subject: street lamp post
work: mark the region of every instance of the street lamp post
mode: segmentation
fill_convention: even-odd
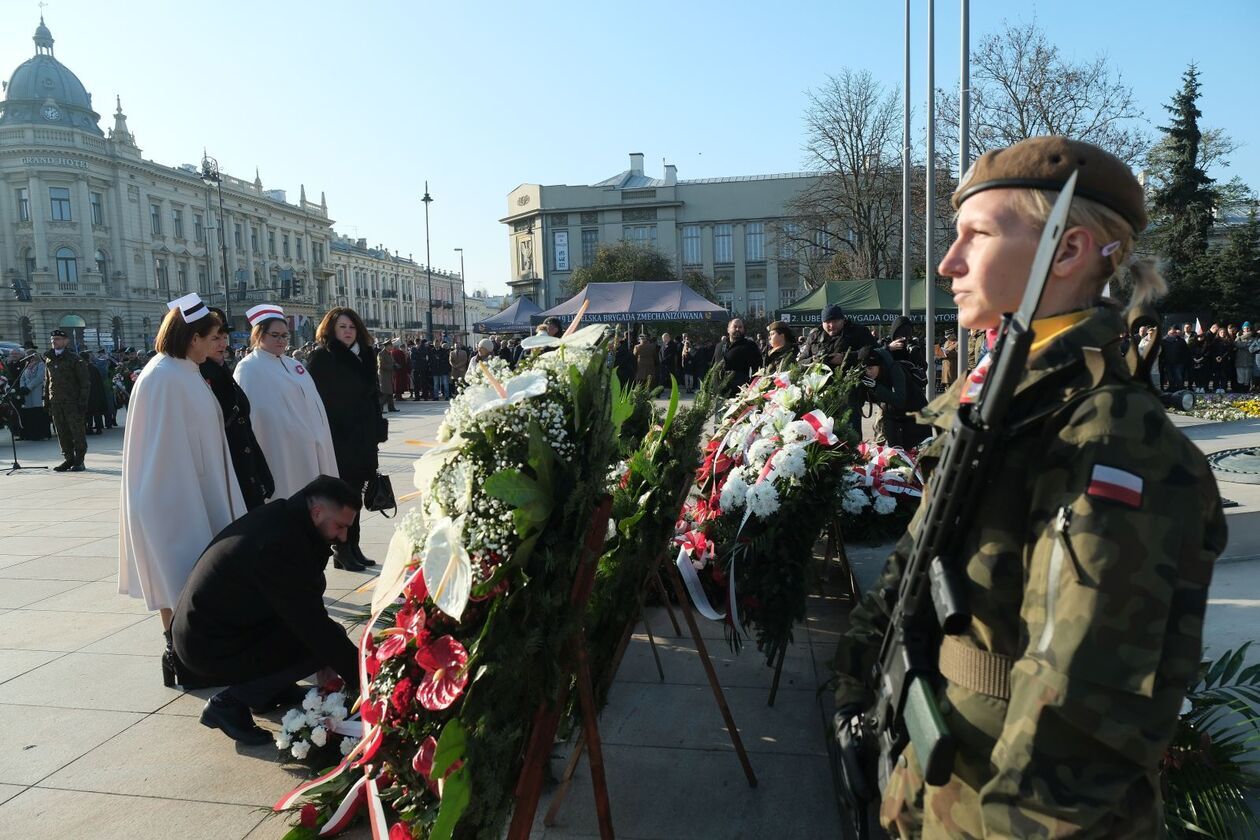
[[[233,326],[230,302],[230,293],[228,269],[228,257],[225,233],[225,215],[221,183],[222,177],[217,160],[204,154],[203,149],[203,156],[201,178],[208,187],[214,185],[217,190],[219,208],[218,231],[220,243],[223,281],[225,299],[224,304],[224,313],[228,321],[226,325],[229,338],[229,349],[231,349],[231,337]]]
[[[461,270],[460,272],[461,286],[461,297],[466,299],[467,295],[465,270],[464,265],[464,255],[462,246],[453,249],[459,253]],[[471,336],[468,331],[466,306],[461,300],[462,322],[463,331],[467,334],[466,340],[470,340]]]
[[[421,200],[424,204],[425,210],[426,254],[426,269],[428,293],[428,301],[426,322],[429,341],[436,341],[433,329],[433,314],[432,277],[430,251],[429,212],[429,205],[434,200],[429,193],[426,180],[424,194]]]

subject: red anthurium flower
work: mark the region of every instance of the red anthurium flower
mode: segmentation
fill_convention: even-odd
[[[703,532],[695,530],[684,535],[681,539],[680,544],[694,560],[703,560],[707,555],[710,549],[709,541]]]
[[[301,809],[299,817],[299,823],[303,828],[313,829],[317,827],[318,821],[318,808],[312,803],[307,803]]]
[[[391,826],[388,836],[390,840],[412,840],[413,836],[410,828],[402,822],[398,822]]]
[[[380,723],[383,716],[384,709],[384,705],[383,701],[378,700],[376,701],[366,701],[361,704],[360,709],[362,720],[369,726],[375,726]]]
[[[467,685],[468,676],[465,670],[469,656],[461,643],[447,634],[422,647],[416,654],[416,662],[426,671],[426,675],[417,692],[417,698],[426,710],[439,711],[448,708],[459,696]]]
[[[406,650],[408,644],[408,640],[406,636],[402,634],[391,634],[376,648],[375,657],[378,662],[383,662],[400,654]]]
[[[413,691],[413,684],[410,678],[404,677],[396,685],[390,699],[390,705],[394,711],[401,715],[406,712],[410,703]]]
[[[413,600],[418,604],[422,604],[427,597],[427,588],[421,571],[417,570],[406,582],[404,586],[403,593],[408,600]]]
[[[426,613],[418,601],[408,600],[399,610],[396,616],[396,626],[406,631],[408,636],[419,639],[425,634]]]
[[[412,761],[412,769],[428,781],[432,770],[438,741],[432,736],[428,736],[421,744]]]

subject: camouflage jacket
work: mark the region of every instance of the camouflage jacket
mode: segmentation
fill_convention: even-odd
[[[924,787],[912,754],[900,763],[884,793],[881,821],[894,833],[935,837],[1156,837],[1164,835],[1157,767],[1175,728],[1183,697],[1200,663],[1203,620],[1213,564],[1227,540],[1219,493],[1203,454],[1171,424],[1155,394],[1135,381],[1117,345],[1125,326],[1117,312],[1101,307],[1056,338],[1031,360],[1011,405],[1012,428],[978,510],[967,525],[961,557],[973,622],[960,641],[966,646],[1009,657],[1009,697],[992,696],[945,679],[938,695],[944,717],[959,746],[953,776],[944,787]],[[837,649],[838,706],[870,701],[869,678],[907,554],[918,530],[922,509],[889,559],[881,579],[851,615],[850,627]],[[924,421],[948,430],[958,406],[957,385],[921,412]],[[929,472],[942,452],[945,435],[923,452],[923,468]]]
[[[59,355],[51,349],[45,353],[46,373],[44,384],[44,401],[48,403],[77,406],[86,410],[90,392],[90,381],[87,363],[71,348],[67,348]]]

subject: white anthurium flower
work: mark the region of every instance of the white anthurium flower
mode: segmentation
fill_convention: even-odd
[[[406,582],[411,576],[414,556],[418,545],[413,535],[408,528],[400,528],[395,529],[381,567],[381,572],[375,583],[372,602],[372,612],[377,613],[393,602],[401,594]]]
[[[465,441],[460,435],[456,434],[446,442],[431,448],[413,463],[415,489],[426,495],[430,493],[433,480],[438,474],[442,472],[448,463],[459,455]]]
[[[536,334],[521,341],[521,347],[528,350],[543,348],[574,347],[586,349],[594,346],[603,336],[607,330],[607,326],[603,324],[593,324],[571,333],[567,333],[558,338],[545,334]]]
[[[455,520],[445,517],[434,523],[426,542],[422,567],[423,577],[430,596],[440,610],[458,621],[470,598],[472,579],[471,559],[462,542],[462,518]]]
[[[466,388],[463,397],[471,416],[476,417],[487,412],[519,403],[546,393],[548,382],[545,373],[538,371],[528,371],[498,383],[502,390],[491,385],[474,385]]]

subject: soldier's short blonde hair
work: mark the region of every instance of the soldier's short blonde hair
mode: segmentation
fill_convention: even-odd
[[[1129,304],[1131,308],[1150,303],[1167,292],[1167,284],[1152,260],[1132,257],[1136,239],[1132,226],[1116,212],[1094,201],[1077,196],[1073,199],[1066,227],[1083,227],[1092,233],[1100,247],[1114,243],[1118,244],[1113,252],[1098,255],[1099,269],[1095,294],[1100,296],[1104,286],[1113,279],[1129,289]],[[1040,226],[1048,219],[1058,193],[1031,189],[1011,189],[1011,207],[1024,219]]]

